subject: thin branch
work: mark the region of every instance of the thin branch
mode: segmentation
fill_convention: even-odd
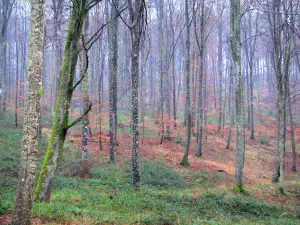
[[[72,127],[74,126],[82,120],[84,116],[86,116],[89,112],[89,110],[90,112],[92,108],[92,104],[90,101],[88,109],[79,117],[74,121],[65,127],[65,130],[67,130]]]
[[[242,42],[240,43],[243,44],[249,40],[255,37],[260,36],[263,34],[267,33],[268,31],[275,30],[276,29],[284,26],[284,24],[280,25],[276,27],[271,28],[262,32],[258,34],[253,35],[247,38]]]

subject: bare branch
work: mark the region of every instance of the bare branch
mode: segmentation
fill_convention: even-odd
[[[89,112],[89,110],[90,112],[92,108],[92,104],[90,101],[88,109],[79,117],[74,121],[68,125],[66,126],[65,130],[67,130],[72,127],[74,126],[82,120],[84,116],[86,116]]]

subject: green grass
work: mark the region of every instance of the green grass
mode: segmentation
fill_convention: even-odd
[[[287,209],[276,206],[271,206],[248,195],[240,195],[231,191],[232,187],[219,186],[230,181],[227,174],[212,174],[204,171],[194,172],[182,172],[166,166],[162,161],[156,161],[142,160],[141,166],[142,186],[139,192],[134,191],[131,185],[131,165],[129,160],[124,165],[99,163],[90,168],[94,177],[88,178],[72,177],[72,173],[63,174],[62,169],[56,179],[50,203],[35,203],[33,207],[33,217],[38,217],[59,223],[77,221],[83,224],[177,224],[298,224],[299,220],[288,214]],[[1,174],[0,185],[0,215],[13,213],[14,208],[15,192],[17,185],[17,177],[8,171],[17,170],[20,154],[22,131],[7,130],[0,130],[0,155]],[[71,160],[75,160],[78,151],[68,149],[67,154],[73,153],[75,157],[66,157],[63,167],[71,165]],[[44,140],[39,148],[44,149]]]
[[[142,173],[143,183],[142,189],[138,192],[135,192],[130,185],[131,179],[128,169],[128,164],[122,167],[117,165],[106,165],[108,168],[103,168],[93,169],[93,179],[86,179],[66,177],[58,177],[56,183],[56,187],[53,192],[51,203],[34,204],[33,216],[40,217],[58,222],[75,221],[80,221],[84,223],[133,224],[137,223],[146,224],[202,224],[202,222],[217,224],[243,224],[247,223],[288,224],[297,224],[291,217],[284,215],[283,210],[275,206],[270,206],[262,202],[246,196],[216,193],[210,192],[200,195],[192,195],[189,188],[201,187],[207,185],[206,182],[196,184],[184,181],[182,176],[175,171],[162,165],[144,161],[143,166],[153,172]],[[159,180],[164,176],[170,176],[163,180]],[[160,174],[156,173],[159,168]]]

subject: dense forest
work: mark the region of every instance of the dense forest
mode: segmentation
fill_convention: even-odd
[[[300,6],[300,1],[295,0],[0,0],[0,224],[28,225],[35,224],[300,224]]]

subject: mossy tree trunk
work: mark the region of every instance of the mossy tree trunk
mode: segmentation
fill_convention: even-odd
[[[31,0],[31,15],[28,63],[28,88],[25,108],[24,127],[22,146],[21,159],[19,171],[19,177],[20,181],[16,196],[16,201],[15,214],[12,223],[18,225],[27,225],[31,224],[30,220],[31,214],[36,167],[37,154],[38,148],[38,141],[39,115],[41,114],[40,103],[42,83],[43,65],[43,51],[44,27],[43,23],[44,11],[44,1],[40,0]]]
[[[57,167],[62,156],[64,143],[66,138],[67,130],[82,118],[80,118],[69,125],[69,110],[70,108],[72,95],[74,90],[77,86],[78,82],[74,85],[74,80],[79,51],[79,46],[78,46],[81,33],[84,22],[88,9],[86,0],[82,0],[73,2],[73,7],[68,27],[68,31],[65,45],[64,58],[60,80],[60,84],[59,91],[56,103],[56,107],[54,117],[54,123],[50,138],[49,138],[47,150],[37,183],[34,195],[34,201],[49,201],[53,182]]]

